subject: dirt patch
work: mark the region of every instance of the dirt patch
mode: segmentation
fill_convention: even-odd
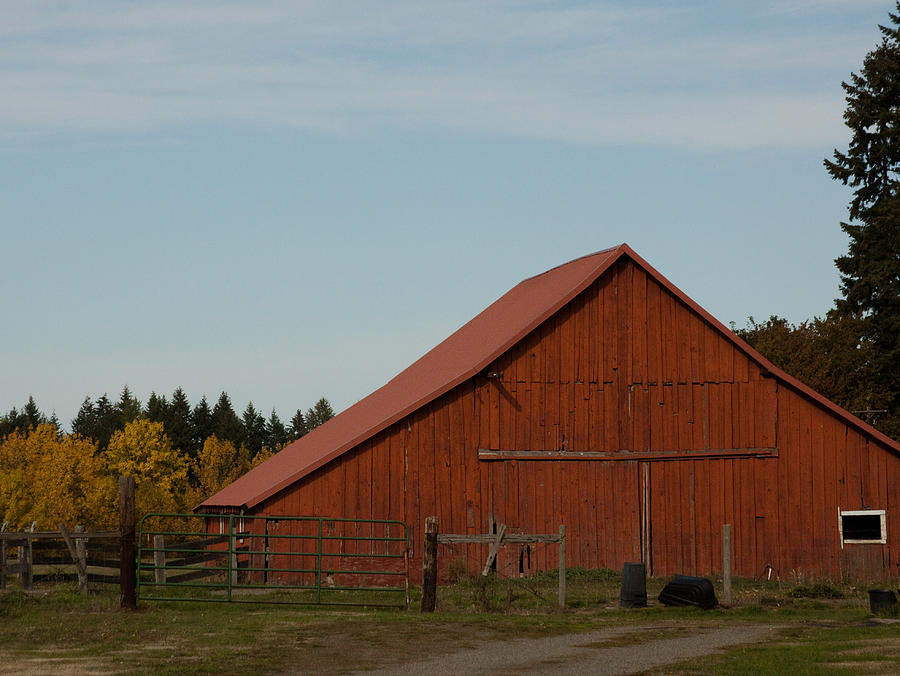
[[[41,674],[52,674],[62,676],[105,676],[116,672],[111,668],[104,668],[96,664],[96,660],[89,658],[55,658],[32,656],[21,656],[11,660],[0,660],[0,675]]]
[[[702,625],[685,626],[681,625],[655,625],[644,627],[635,627],[628,633],[594,642],[576,645],[576,647],[595,648],[611,648],[632,646],[645,644],[649,642],[695,634],[712,628]]]
[[[676,637],[654,639],[649,633],[659,627],[612,627],[581,634],[568,634],[537,639],[488,640],[475,647],[455,651],[450,654],[391,665],[363,673],[386,675],[416,673],[453,676],[463,673],[489,673],[507,675],[522,673],[556,675],[594,673],[613,674],[631,674],[693,658],[714,654],[730,646],[767,640],[774,634],[775,627],[764,625],[735,625],[710,628],[693,628]],[[646,638],[637,651],[632,643],[635,634]],[[608,647],[618,641],[625,634],[629,642],[626,646]]]
[[[878,674],[896,674],[896,664],[891,662],[867,661],[854,661],[850,662],[830,662],[826,665],[830,668],[840,668],[849,670],[855,673]]]
[[[877,652],[879,654],[892,657],[900,657],[900,641],[896,638],[885,638],[881,639],[869,639],[858,641],[854,641],[850,644],[852,648],[842,651],[841,654],[852,655],[863,655]]]

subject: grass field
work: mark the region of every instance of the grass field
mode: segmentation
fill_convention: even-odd
[[[616,645],[638,645],[654,636],[729,623],[762,623],[778,626],[778,641],[735,648],[723,655],[668,667],[659,673],[900,673],[900,623],[871,617],[865,588],[736,580],[736,605],[708,611],[664,607],[653,602],[647,609],[622,610],[617,607],[620,578],[614,571],[573,570],[568,574],[569,609],[556,610],[556,579],[553,573],[521,580],[463,579],[439,588],[438,612],[426,616],[417,611],[415,591],[412,611],[253,604],[141,602],[137,611],[119,610],[116,589],[81,596],[71,589],[57,588],[26,593],[14,589],[0,592],[0,673],[106,674],[194,673],[241,674],[304,672],[342,673],[421,658],[424,635],[430,652],[441,654],[500,638],[545,636],[626,624],[636,628],[616,638]],[[664,580],[649,580],[648,595],[654,600]],[[291,595],[275,592],[255,600],[289,600]]]

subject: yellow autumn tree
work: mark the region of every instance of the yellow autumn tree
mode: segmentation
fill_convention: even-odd
[[[275,451],[268,447],[264,447],[251,459],[251,469],[261,464],[267,460],[274,455]]]
[[[198,503],[214,494],[249,470],[251,466],[248,449],[243,444],[238,448],[230,441],[220,439],[213,434],[205,440],[203,447],[199,453],[193,467],[196,484],[196,493],[193,498]]]
[[[123,430],[114,433],[107,448],[106,457],[110,473],[115,476],[130,476],[135,478],[135,511],[138,518],[150,512],[182,512],[186,508],[188,460],[179,450],[173,449],[170,439],[164,432],[163,424],[140,418],[128,423]]]
[[[55,529],[60,521],[69,526],[82,525],[88,528],[104,528],[114,526],[116,518],[116,489],[114,481],[107,473],[103,459],[97,456],[96,443],[76,435],[60,435],[54,425],[45,424],[26,432],[15,432],[6,437],[0,445],[0,521],[9,521],[8,529],[19,530],[36,522],[38,529]]]

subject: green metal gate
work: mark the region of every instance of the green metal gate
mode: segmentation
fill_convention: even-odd
[[[402,521],[264,515],[260,516],[151,513],[142,518],[139,524],[137,595],[138,600],[308,604],[409,607],[409,529]]]

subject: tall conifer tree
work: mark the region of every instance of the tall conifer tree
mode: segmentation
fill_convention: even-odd
[[[290,421],[289,434],[289,440],[294,441],[305,435],[308,430],[308,428],[305,417],[300,409],[298,409]]]
[[[40,410],[33,397],[30,395],[27,402],[23,408],[23,412],[25,420],[25,425],[30,429],[34,429],[39,425],[47,422],[47,418]]]
[[[252,457],[262,449],[266,439],[266,421],[256,410],[251,401],[245,410],[242,417],[243,422],[245,443]]]
[[[244,428],[241,420],[234,411],[229,396],[223,390],[213,409],[213,432],[220,440],[231,441],[237,448],[244,442]]]
[[[72,432],[81,436],[87,439],[97,439],[97,416],[96,409],[90,397],[86,396],[76,416],[71,423]]]
[[[279,451],[288,441],[288,431],[273,407],[270,417],[266,423],[266,446],[274,452]]]
[[[866,55],[860,73],[851,73],[850,82],[842,83],[846,96],[845,123],[852,133],[847,152],[834,151],[833,160],[825,160],[826,169],[833,178],[854,189],[849,208],[849,222],[840,224],[851,240],[848,253],[835,261],[841,274],[843,298],[838,300],[837,309],[862,320],[861,342],[872,346],[870,361],[860,366],[860,377],[874,378],[886,394],[881,399],[870,403],[873,408],[889,410],[883,430],[896,437],[900,432],[900,358],[900,181],[900,15],[890,13],[891,26],[879,26],[883,41]]]
[[[173,393],[165,423],[166,432],[172,443],[173,447],[194,458],[199,451],[199,447],[195,448],[192,440],[193,434],[190,403],[182,388],[178,387]]]
[[[17,431],[24,431],[27,427],[25,412],[19,412],[15,406],[9,412],[0,419],[0,442],[4,437]]]
[[[317,401],[315,405],[308,410],[305,417],[307,428],[310,431],[334,417],[334,412],[330,404],[326,398],[322,397]]]
[[[119,400],[116,405],[120,420],[117,429],[123,429],[128,422],[141,418],[143,413],[141,403],[131,392],[127,384],[123,388]]]
[[[96,402],[94,407],[96,420],[95,432],[93,438],[97,443],[100,451],[106,451],[109,441],[113,434],[124,426],[121,422],[122,418],[120,412],[117,407],[112,404],[105,392]]]
[[[213,419],[213,413],[204,394],[199,402],[194,408],[191,416],[192,430],[192,441],[191,454],[195,455],[200,452],[207,438],[214,434],[215,429]]]
[[[169,405],[165,395],[159,396],[155,392],[151,392],[144,410],[144,414],[150,422],[161,422],[165,424],[169,414]]]

